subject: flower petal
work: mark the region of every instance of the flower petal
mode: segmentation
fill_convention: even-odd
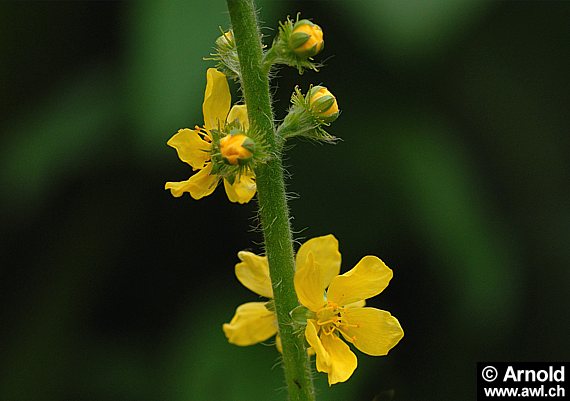
[[[239,177],[240,178],[236,177],[233,185],[228,182],[225,178],[224,181],[224,187],[229,200],[232,202],[236,202],[241,204],[248,203],[252,199],[256,192],[256,188],[255,176],[252,174],[244,174]]]
[[[167,182],[165,185],[165,189],[170,189],[173,196],[180,197],[185,192],[189,192],[192,197],[197,200],[211,194],[215,189],[219,180],[218,176],[209,174],[212,168],[211,163],[190,178],[190,179],[180,182]]]
[[[179,158],[190,165],[195,170],[202,169],[207,161],[210,160],[211,143],[203,140],[198,130],[197,131],[186,128],[184,129],[180,129],[175,135],[171,137],[167,144],[176,149]]]
[[[300,269],[298,266],[294,276],[294,286],[300,303],[315,313],[325,305],[324,293],[326,286],[322,279],[320,266],[314,262],[314,258],[312,253],[309,253],[306,262]]]
[[[219,125],[224,126],[230,107],[231,101],[231,97],[227,80],[225,75],[214,68],[209,68],[207,71],[207,82],[203,105],[203,111],[205,126],[206,129],[218,129]]]
[[[296,265],[298,270],[306,264],[308,254],[313,253],[314,262],[319,266],[322,285],[324,285],[323,290],[329,285],[333,277],[337,276],[340,272],[341,259],[341,255],[338,249],[338,241],[334,236],[329,234],[329,235],[313,238],[304,243],[298,250],[296,258]]]
[[[363,308],[352,308],[344,310],[343,316],[349,325],[343,327],[342,333],[346,340],[352,343],[361,351],[369,355],[378,356],[384,355],[400,341],[404,334],[398,320],[386,311],[368,307]]]
[[[275,313],[267,309],[264,302],[250,302],[241,305],[237,308],[234,316],[230,323],[223,324],[223,330],[230,343],[241,346],[246,346],[255,344],[264,341],[268,339],[277,333],[277,321]]]
[[[237,119],[240,123],[245,131],[249,129],[249,122],[246,105],[234,105],[231,109],[227,117],[227,123],[231,123]]]
[[[328,381],[330,385],[348,380],[356,368],[357,366],[357,359],[355,354],[351,351],[349,346],[336,335],[332,334],[327,335],[321,334],[320,338],[323,346],[327,351],[330,357],[330,365],[328,373]]]
[[[189,192],[188,188],[190,179],[185,181],[177,182],[166,182],[165,187],[166,190],[170,190],[172,195],[175,197],[180,197],[182,196],[184,192]]]
[[[354,302],[343,306],[346,308],[361,308],[365,306],[366,305],[366,301],[365,300],[361,300],[356,302]]]
[[[327,299],[341,306],[373,297],[383,291],[387,286],[393,275],[392,270],[385,265],[380,259],[374,256],[364,256],[354,268],[342,275],[333,278],[327,292]]]
[[[245,287],[262,296],[268,298],[273,298],[273,292],[270,279],[268,262],[266,256],[259,256],[247,251],[239,251],[238,256],[241,262],[235,265],[235,273],[237,278]]]
[[[317,333],[317,327],[314,319],[310,319],[307,321],[307,325],[305,329],[305,336],[307,341],[311,347],[310,347],[316,355],[316,363],[317,371],[322,372],[328,373],[330,369],[330,355],[324,347]]]

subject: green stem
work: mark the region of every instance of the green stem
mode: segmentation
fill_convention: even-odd
[[[269,147],[273,156],[266,164],[259,167],[255,170],[259,208],[259,213],[265,241],[265,251],[268,258],[276,311],[283,350],[282,354],[286,380],[290,401],[315,401],[315,396],[307,353],[303,335],[295,332],[290,313],[298,304],[297,298],[294,288],[294,256],[289,212],[287,204],[281,155],[281,144],[276,137],[269,88],[269,80],[266,67],[263,63],[262,45],[253,0],[226,0],[236,41],[241,73],[241,82],[251,127],[261,133]]]
[[[262,70],[264,74],[264,75],[268,75],[277,57],[273,46],[267,50],[263,56],[262,63]]]

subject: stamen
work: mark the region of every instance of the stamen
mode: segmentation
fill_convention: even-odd
[[[206,141],[211,143],[212,141],[211,135],[208,130],[204,127],[201,127],[197,125],[194,128],[194,129],[198,134],[202,136],[202,139]]]
[[[338,331],[342,333],[345,338],[350,339],[351,342],[355,342],[356,340],[356,336],[351,336],[347,333],[341,328],[337,328]]]
[[[328,330],[327,332],[326,328],[322,328],[322,332],[323,331],[325,335],[332,335],[337,328],[333,327],[331,327],[329,332]]]
[[[351,324],[343,320],[341,322],[342,326],[356,328],[360,327],[359,326],[358,324]]]

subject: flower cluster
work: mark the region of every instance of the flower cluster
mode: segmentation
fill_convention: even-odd
[[[296,255],[294,277],[288,276],[291,289],[289,307],[297,301],[298,306],[290,311],[281,307],[273,297],[281,294],[277,282],[272,283],[268,258],[244,251],[238,253],[239,262],[235,267],[235,275],[243,285],[266,300],[241,304],[229,323],[223,324],[223,331],[230,343],[240,346],[247,346],[267,341],[275,336],[276,348],[285,355],[293,339],[299,350],[304,342],[308,355],[315,356],[317,371],[327,373],[329,385],[348,380],[357,367],[357,358],[350,345],[366,354],[376,356],[386,355],[403,337],[403,331],[397,319],[388,312],[365,306],[366,300],[379,294],[386,288],[392,277],[392,271],[376,256],[365,256],[348,272],[340,274],[341,258],[337,239],[332,235],[310,239],[300,247]],[[204,124],[181,129],[166,143],[176,150],[179,158],[197,172],[187,180],[179,182],[166,182],[165,187],[176,198],[187,192],[196,200],[212,194],[221,180],[229,201],[242,204],[248,202],[256,195],[256,171],[258,175],[261,190],[262,167],[273,157],[281,157],[285,141],[296,136],[324,142],[335,142],[336,138],[324,130],[340,115],[337,99],[324,85],[311,85],[304,95],[297,86],[291,98],[291,106],[281,124],[270,132],[260,133],[256,127],[255,111],[261,111],[252,98],[248,98],[253,110],[251,127],[246,104],[232,104],[227,77],[239,83],[248,75],[242,74],[236,39],[232,30],[227,30],[217,39],[211,60],[217,61],[217,68],[208,68],[206,76],[206,88],[202,107]],[[277,65],[294,66],[301,74],[306,69],[318,70],[313,58],[324,49],[323,31],[316,23],[298,18],[294,21],[288,18],[281,25],[272,46],[264,52],[258,72],[271,76],[271,70]],[[283,319],[282,311],[289,312],[290,321],[277,321],[276,307]],[[284,325],[293,325],[298,336],[294,338],[285,332]],[[282,349],[279,331],[280,324],[284,340]],[[271,139],[272,147],[266,145],[267,138]]]
[[[165,187],[176,197],[180,197],[187,191],[196,201],[211,194],[222,179],[228,197],[231,202],[248,203],[256,194],[255,167],[268,161],[269,157],[263,138],[250,129],[246,105],[238,104],[231,107],[231,97],[226,76],[236,79],[240,78],[240,68],[235,37],[232,30],[227,30],[215,41],[216,51],[211,59],[218,61],[217,69],[211,68],[207,70],[207,82],[203,105],[204,125],[181,129],[166,143],[176,149],[180,159],[198,172],[187,180],[178,182],[166,182]],[[292,106],[277,131],[280,142],[293,137],[306,137],[318,141],[333,142],[336,138],[328,134],[324,129],[339,116],[339,107],[336,99],[328,89],[320,85],[311,87],[305,96],[297,88],[292,97]],[[280,64],[294,65],[301,73],[304,68],[316,68],[311,59],[324,48],[323,31],[317,24],[305,19],[294,21],[288,19],[281,26],[273,45],[265,54],[265,62],[270,66]]]

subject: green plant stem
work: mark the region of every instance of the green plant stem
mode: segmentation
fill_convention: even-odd
[[[283,350],[282,355],[286,381],[290,401],[314,401],[315,397],[309,362],[303,335],[295,332],[290,313],[298,304],[297,298],[294,288],[294,257],[289,212],[287,204],[281,155],[282,144],[276,137],[269,88],[268,70],[263,63],[262,45],[253,0],[226,0],[236,41],[240,64],[241,82],[251,127],[264,135],[273,157],[265,164],[256,169],[257,194],[259,205],[259,212],[274,295],[274,300]]]
[[[274,63],[277,58],[277,55],[273,46],[267,50],[263,56],[262,61],[262,70],[264,74],[264,75],[268,75]]]

